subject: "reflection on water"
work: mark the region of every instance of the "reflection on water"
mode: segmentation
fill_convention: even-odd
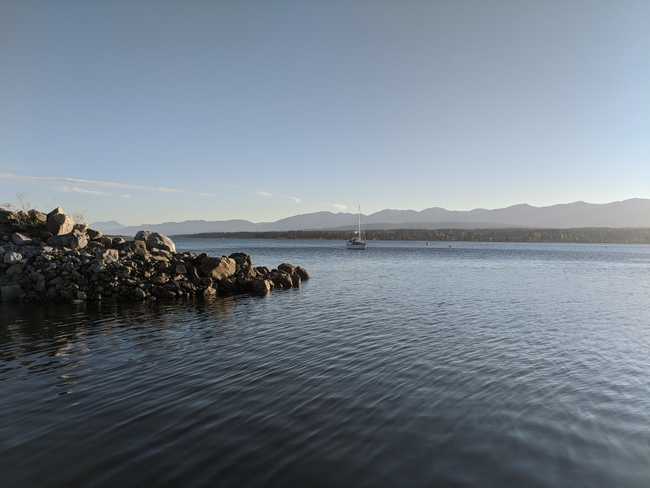
[[[365,253],[346,252],[339,243],[319,242],[186,240],[178,246],[221,254],[243,249],[264,266],[286,261],[304,264],[314,278],[301,289],[278,292],[266,298],[217,299],[207,302],[0,308],[0,458],[4,486],[138,486],[160,484],[186,486],[430,486],[434,484],[556,486],[649,486],[650,478],[650,326],[650,246],[588,246],[455,243],[452,248],[414,243],[376,243]]]

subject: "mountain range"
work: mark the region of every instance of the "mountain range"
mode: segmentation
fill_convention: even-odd
[[[497,228],[551,228],[610,227],[615,228],[650,227],[650,199],[635,198],[622,201],[600,204],[577,202],[538,207],[526,204],[520,204],[498,209],[448,210],[437,206],[419,211],[386,209],[362,217],[363,227],[369,229],[396,229]],[[271,222],[253,222],[246,220],[225,220],[217,221],[195,220],[126,226],[114,221],[96,222],[90,225],[106,233],[131,235],[139,230],[146,229],[170,235],[215,232],[255,232],[276,231],[342,229],[354,228],[358,215],[350,213],[322,211],[292,216]]]

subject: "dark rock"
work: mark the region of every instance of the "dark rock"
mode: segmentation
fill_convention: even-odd
[[[259,296],[263,296],[269,293],[273,288],[273,283],[271,280],[263,279],[257,279],[249,282],[249,289],[250,293]]]
[[[101,231],[89,228],[86,230],[86,234],[87,234],[89,239],[93,241],[98,239],[102,237],[104,235]]]
[[[18,246],[32,245],[34,243],[33,239],[22,234],[17,232],[12,234],[11,238],[13,243]]]
[[[283,263],[278,266],[278,270],[286,273],[290,275],[294,274],[295,269],[296,268],[292,265],[288,263]]]
[[[232,259],[236,262],[236,273],[245,273],[252,269],[252,261],[250,256],[244,253],[233,253],[228,257]]]
[[[0,209],[0,223],[2,224],[6,224],[13,223],[17,222],[17,217],[15,212],[10,211],[6,209]]]
[[[298,265],[295,269],[295,273],[300,277],[302,281],[306,281],[310,279],[310,277],[307,271],[303,268],[299,266]]]
[[[24,292],[20,285],[14,284],[8,285],[0,286],[0,300],[3,302],[11,302],[18,301],[23,298]]]

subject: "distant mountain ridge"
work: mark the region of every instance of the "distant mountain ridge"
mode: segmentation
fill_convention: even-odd
[[[436,207],[425,209],[421,211],[386,209],[362,217],[363,225],[373,229],[406,228],[429,229],[456,228],[483,228],[510,227],[523,228],[527,227],[560,229],[590,227],[633,228],[650,227],[650,199],[633,198],[626,200],[602,204],[577,202],[540,207],[522,204],[496,209],[475,209],[467,211],[452,210]],[[239,219],[217,221],[193,220],[131,226],[123,226],[115,221],[94,223],[90,226],[109,233],[131,235],[139,230],[146,229],[170,235],[216,232],[254,232],[341,229],[353,228],[357,214],[322,211],[292,216],[272,222],[257,223]]]

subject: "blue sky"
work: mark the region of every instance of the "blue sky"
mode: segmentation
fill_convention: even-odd
[[[600,202],[650,195],[650,3],[646,1],[365,1],[343,2],[117,1],[111,2],[6,0],[0,4],[0,201],[13,201],[20,192],[31,204],[45,209],[60,204],[93,220],[115,219],[130,224],[194,218],[269,220],[304,212],[353,208],[359,201],[365,210],[442,206],[454,209],[495,207],[524,202],[540,205],[579,200]]]

